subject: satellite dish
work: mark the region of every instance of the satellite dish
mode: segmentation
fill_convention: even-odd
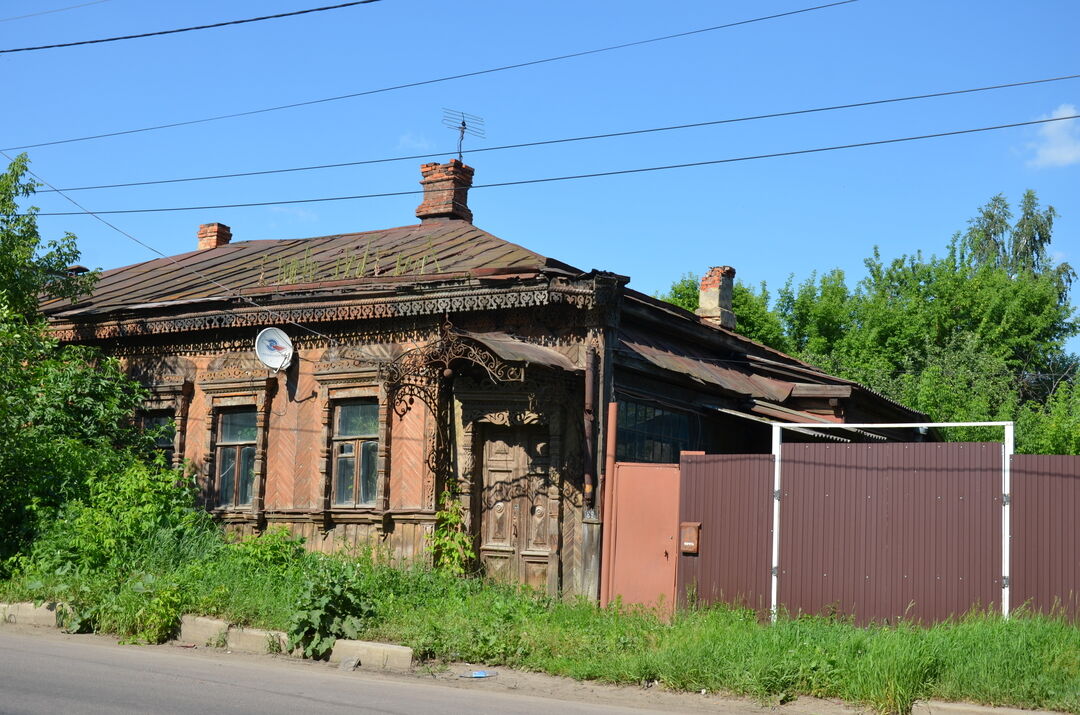
[[[291,340],[285,332],[277,328],[266,328],[259,333],[255,341],[255,352],[258,359],[265,365],[276,372],[286,368],[290,365],[293,355],[293,346]]]

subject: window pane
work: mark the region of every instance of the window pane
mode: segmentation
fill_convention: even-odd
[[[351,437],[376,436],[378,429],[378,406],[376,402],[345,403],[338,405],[337,410],[336,437]]]
[[[144,432],[154,432],[155,446],[163,449],[172,448],[175,435],[175,426],[173,420],[172,415],[166,412],[155,412],[145,415],[142,419],[142,428]]]
[[[236,467],[236,452],[234,448],[223,448],[218,450],[219,456],[218,468],[219,468],[218,480],[219,506],[231,506],[233,502],[233,486],[235,481]]]
[[[247,505],[251,504],[252,498],[252,489],[254,478],[255,446],[247,446],[240,448],[239,491],[237,503],[240,505]]]
[[[225,443],[256,442],[256,414],[254,409],[250,410],[222,412],[220,416],[221,429],[219,441]]]
[[[334,471],[335,491],[334,500],[335,504],[352,504],[354,500],[355,463],[354,446],[352,442],[335,443],[335,456]]]
[[[378,441],[364,441],[361,446],[362,461],[361,488],[360,502],[367,504],[374,503],[376,498],[376,486]]]

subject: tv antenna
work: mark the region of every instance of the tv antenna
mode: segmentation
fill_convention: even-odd
[[[484,119],[478,116],[469,114],[458,110],[443,108],[443,125],[458,131],[458,159],[463,160],[463,141],[466,134],[479,138],[485,138]]]

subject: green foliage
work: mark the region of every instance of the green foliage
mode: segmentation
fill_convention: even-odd
[[[118,362],[85,347],[60,347],[47,333],[36,307],[41,293],[73,298],[90,287],[93,277],[68,277],[65,266],[79,258],[71,236],[44,246],[37,230],[33,208],[19,213],[18,200],[32,194],[33,184],[25,180],[26,157],[19,157],[0,178],[0,385],[0,538],[0,576],[6,571],[5,560],[25,548],[43,523],[54,516],[66,501],[87,497],[90,482],[99,476],[122,470],[150,452],[151,442],[137,431],[131,418],[144,397],[141,388],[125,377]]]
[[[736,281],[733,287],[732,301],[733,309],[737,317],[737,330],[740,334],[779,350],[790,350],[783,325],[778,315],[769,308],[770,297],[765,282],[761,283],[757,292],[740,281]],[[696,311],[700,304],[700,277],[693,273],[688,272],[673,283],[668,291],[654,297],[692,312]]]
[[[1065,341],[1080,331],[1068,294],[1075,274],[1068,264],[1054,262],[1050,250],[1056,210],[1040,207],[1034,191],[1022,196],[1016,221],[1004,196],[994,196],[969,223],[967,231],[954,235],[943,256],[904,255],[886,262],[877,250],[865,261],[867,276],[852,288],[841,269],[813,275],[798,284],[790,279],[772,306],[764,286],[756,293],[737,282],[733,296],[738,332],[809,362],[831,373],[860,382],[939,421],[1017,420],[1019,452],[1080,453],[1077,425],[1077,376],[1080,357],[1064,353]],[[662,298],[687,307],[697,304],[695,277],[687,273]],[[1000,432],[955,428],[947,433],[949,439],[999,439]]]
[[[1032,402],[1024,405],[1018,418],[1017,431],[1018,439],[1017,450],[1023,453],[1036,454],[1080,454],[1080,380],[1074,375],[1071,382],[1061,382],[1044,405]]]
[[[452,490],[447,488],[440,497],[440,509],[436,516],[436,525],[431,536],[431,545],[436,566],[454,575],[464,575],[475,556],[472,537],[467,528],[463,505]]]
[[[779,315],[770,308],[770,295],[765,282],[761,283],[757,291],[737,280],[733,288],[732,301],[733,311],[736,316],[736,329],[740,334],[783,352],[790,352],[792,348],[784,331],[783,323]]]
[[[301,649],[305,658],[327,659],[337,639],[341,637],[356,639],[362,631],[365,622],[373,617],[375,608],[363,588],[363,580],[358,573],[360,566],[356,561],[331,557],[316,557],[307,572],[303,591],[288,626],[287,650]]]
[[[18,200],[31,197],[37,184],[27,178],[28,162],[26,154],[17,157],[0,177],[0,303],[18,315],[31,320],[36,314],[40,294],[74,299],[87,292],[93,285],[96,275],[69,276],[67,268],[78,260],[79,255],[73,234],[67,234],[61,239],[43,243],[36,225],[36,207],[21,209]]]
[[[674,282],[666,293],[658,294],[654,297],[692,312],[696,311],[700,306],[699,298],[700,276],[692,272],[688,272]]]

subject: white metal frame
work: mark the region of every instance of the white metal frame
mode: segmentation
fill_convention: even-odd
[[[782,431],[786,429],[803,432],[808,429],[886,429],[909,428],[976,427],[1003,427],[1001,488],[1002,492],[1001,541],[1002,596],[1001,605],[1003,617],[1008,618],[1010,610],[1011,472],[1011,460],[1014,453],[1014,423],[1010,421],[990,421],[986,422],[936,422],[914,423],[859,424],[849,423],[786,423],[772,422],[772,451],[774,466],[773,487],[772,556],[770,606],[771,619],[774,623],[777,617],[780,549],[780,507],[782,483],[782,461],[781,457]]]

